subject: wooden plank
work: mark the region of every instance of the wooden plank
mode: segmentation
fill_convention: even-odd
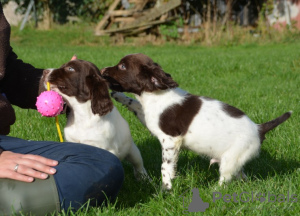
[[[154,2],[157,0],[128,0],[129,3],[145,3],[145,4],[149,2]]]
[[[114,22],[132,22],[136,19],[133,17],[116,17],[114,20]]]
[[[102,34],[108,34],[112,33],[123,32],[130,31],[134,29],[147,26],[151,26],[161,24],[167,22],[168,22],[177,18],[178,17],[173,17],[171,18],[166,20],[160,21],[162,20],[158,20],[150,22],[144,23],[140,23],[139,25],[123,27],[123,28],[114,29],[110,29],[101,31]]]
[[[144,16],[140,17],[134,22],[129,25],[135,26],[133,25],[138,25],[141,23],[154,20],[159,17],[165,13],[166,13],[171,10],[177,7],[181,4],[181,0],[173,0],[171,1],[170,1],[161,5],[161,6],[157,8],[153,8],[149,10],[144,12]]]
[[[135,10],[116,10],[109,12],[109,15],[112,16],[128,16],[132,15],[137,11]]]
[[[134,32],[152,27],[154,25],[170,21],[170,19],[166,19],[166,16],[162,16],[171,10],[176,8],[181,4],[181,0],[171,0],[163,4],[159,8],[154,8],[138,13],[135,8],[134,10],[114,10],[120,2],[120,0],[116,0],[111,6],[105,16],[97,26],[95,33],[97,35],[101,35],[114,33],[121,32]],[[114,19],[110,24],[113,22],[122,22],[125,26],[120,28],[103,30],[107,24],[109,18]],[[136,3],[138,8],[142,5],[141,11],[148,2],[154,0],[130,0],[128,1]],[[114,17],[116,16],[129,16],[127,17]],[[139,13],[141,16],[137,18],[136,17]],[[161,20],[154,20],[161,17]]]
[[[152,27],[154,26],[152,25],[146,25],[148,26],[140,27],[139,28],[134,30],[127,33],[122,34],[125,36],[127,36],[137,34],[143,31]]]
[[[98,31],[104,28],[108,21],[108,20],[110,17],[109,13],[114,10],[115,10],[116,6],[117,7],[121,0],[115,0],[113,4],[111,4],[111,5],[108,10],[108,11],[98,24],[99,25],[97,25],[95,30]]]
[[[136,3],[145,2],[146,1],[147,3],[147,0],[128,0],[129,3]]]
[[[136,5],[135,9],[138,10],[143,10],[145,6],[148,2],[148,0],[143,0],[145,1],[138,1],[136,4]]]

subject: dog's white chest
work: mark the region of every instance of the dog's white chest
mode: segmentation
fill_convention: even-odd
[[[120,159],[124,158],[128,152],[132,143],[132,140],[127,122],[123,119],[115,107],[111,112],[104,116],[94,115],[94,114],[85,116],[83,115],[78,115],[78,111],[76,109],[77,115],[73,115],[73,113],[70,113],[67,124],[64,130],[66,140],[72,142],[82,143],[105,149],[116,155]],[[88,111],[85,112],[88,113]]]
[[[66,140],[74,142],[89,144],[97,147],[97,143],[101,143],[104,144],[109,141],[110,137],[108,132],[111,128],[109,124],[103,124],[100,119],[95,116],[84,119],[75,119],[73,115],[68,116],[68,121],[66,126],[64,130],[65,134]]]

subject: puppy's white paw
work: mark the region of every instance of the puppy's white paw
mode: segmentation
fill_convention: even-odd
[[[143,167],[143,171],[139,172],[139,171],[134,170],[134,175],[138,182],[139,181],[145,180],[151,182],[153,181],[144,168]]]
[[[162,185],[162,190],[164,191],[168,191],[172,189],[172,185],[171,181],[167,181],[169,182],[163,182]]]
[[[124,93],[113,91],[111,93],[111,97],[115,99],[117,101],[125,105],[128,104],[131,98],[127,97]]]

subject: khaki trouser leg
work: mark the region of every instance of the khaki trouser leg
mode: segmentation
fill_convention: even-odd
[[[0,179],[0,215],[11,215],[15,213],[18,214],[21,212],[25,214],[30,213],[33,215],[45,215],[48,213],[52,213],[56,211],[60,211],[60,203],[55,181],[53,176],[49,175],[49,179],[43,180],[35,179],[34,183],[27,183],[13,180],[5,179]]]

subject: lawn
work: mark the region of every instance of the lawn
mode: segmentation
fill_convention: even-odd
[[[117,107],[130,126],[133,138],[141,152],[146,169],[153,179],[152,183],[135,181],[131,164],[123,162],[125,173],[125,180],[116,202],[102,208],[93,208],[86,205],[76,214],[81,215],[181,215],[186,213],[203,215],[298,215],[300,211],[300,114],[300,41],[295,41],[277,44],[271,43],[265,45],[247,44],[232,47],[205,47],[196,45],[182,46],[171,44],[160,46],[111,46],[105,45],[107,38],[102,39],[88,36],[92,33],[87,30],[65,32],[60,29],[51,32],[26,30],[20,33],[15,28],[12,32],[12,47],[21,59],[38,67],[45,68],[55,68],[60,66],[71,58],[73,54],[77,54],[78,58],[90,61],[96,64],[99,68],[114,65],[126,54],[141,52],[148,55],[156,62],[179,83],[180,87],[192,93],[218,99],[241,109],[256,123],[262,123],[275,118],[287,111],[293,110],[293,116],[286,122],[267,134],[267,138],[261,148],[260,156],[254,159],[245,166],[245,173],[249,178],[247,182],[234,181],[224,188],[218,188],[218,165],[212,165],[209,169],[209,160],[186,150],[182,150],[179,157],[177,177],[173,182],[173,189],[166,193],[161,192],[160,168],[161,164],[161,148],[159,143],[137,119],[134,115],[115,102]],[[23,110],[15,107],[17,119],[11,130],[10,136],[33,140],[50,140],[59,141],[56,130],[54,118],[43,117],[34,110]],[[193,188],[198,188],[201,199],[209,203],[209,207],[205,212],[189,213],[187,207],[191,202]],[[61,115],[59,119],[62,128],[65,124],[65,116]],[[222,196],[222,199],[213,200],[213,196]]]

